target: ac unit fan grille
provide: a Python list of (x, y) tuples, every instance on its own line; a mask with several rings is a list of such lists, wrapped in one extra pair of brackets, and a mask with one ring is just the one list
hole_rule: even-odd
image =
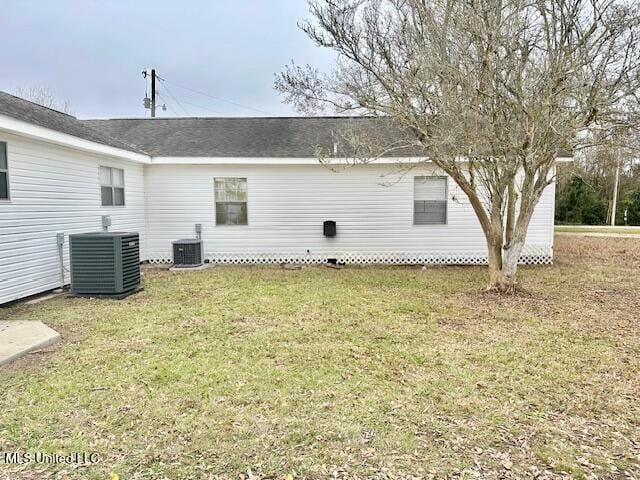
[(139, 247), (139, 236), (137, 235), (122, 236), (122, 262), (123, 288), (125, 291), (135, 288), (140, 282), (140, 270), (139, 266), (140, 262)]
[(199, 266), (203, 264), (202, 246), (202, 242), (197, 240), (188, 240), (180, 241), (181, 240), (173, 242), (174, 265), (188, 267)]
[(116, 293), (115, 256), (114, 241), (110, 238), (98, 238), (78, 236), (72, 238), (71, 243), (73, 285), (75, 290), (82, 293), (102, 292), (107, 293)]

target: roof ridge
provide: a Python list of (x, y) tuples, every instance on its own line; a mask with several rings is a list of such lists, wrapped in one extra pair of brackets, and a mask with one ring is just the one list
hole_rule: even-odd
[(100, 135), (107, 139), (109, 139), (116, 143), (120, 143), (121, 145), (129, 148), (131, 152), (137, 153), (141, 153), (148, 156), (151, 156), (151, 154), (142, 148), (134, 145), (124, 140), (125, 139), (115, 137), (99, 129), (92, 127), (94, 126), (84, 124), (83, 121), (78, 119), (74, 117), (78, 122), (81, 122), (82, 126)]

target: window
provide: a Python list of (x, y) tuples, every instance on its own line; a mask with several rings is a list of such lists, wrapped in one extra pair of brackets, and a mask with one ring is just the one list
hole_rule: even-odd
[(215, 203), (216, 225), (247, 225), (247, 182), (246, 178), (214, 178)]
[(102, 206), (125, 206), (124, 169), (100, 166), (99, 168), (100, 174), (101, 196), (101, 202)]
[(8, 171), (7, 146), (6, 142), (0, 142), (0, 200), (9, 200), (9, 176)]
[(414, 177), (414, 225), (426, 225), (447, 224), (447, 181), (446, 177)]

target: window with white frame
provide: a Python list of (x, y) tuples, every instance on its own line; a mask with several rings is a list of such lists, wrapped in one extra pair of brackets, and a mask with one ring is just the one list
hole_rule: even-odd
[(214, 178), (215, 209), (216, 225), (248, 225), (247, 206), (247, 178)]
[(9, 176), (8, 169), (7, 148), (7, 144), (4, 142), (0, 142), (0, 200), (9, 200)]
[(125, 206), (125, 201), (124, 174), (124, 170), (119, 168), (100, 166), (99, 170), (101, 193), (101, 202), (102, 206)]
[(447, 223), (447, 177), (425, 176), (414, 177), (414, 225), (435, 225)]

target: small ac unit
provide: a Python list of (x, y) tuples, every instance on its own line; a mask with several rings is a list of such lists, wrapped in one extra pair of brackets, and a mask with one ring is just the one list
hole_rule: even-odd
[(201, 239), (182, 239), (172, 242), (173, 248), (173, 262), (175, 267), (186, 267), (184, 268), (203, 266), (203, 244)]
[(140, 285), (140, 255), (139, 251), (140, 243), (138, 233), (108, 232), (92, 232), (94, 233), (75, 234), (69, 235), (69, 243), (71, 274), (71, 290), (73, 294), (123, 297), (138, 290)]

